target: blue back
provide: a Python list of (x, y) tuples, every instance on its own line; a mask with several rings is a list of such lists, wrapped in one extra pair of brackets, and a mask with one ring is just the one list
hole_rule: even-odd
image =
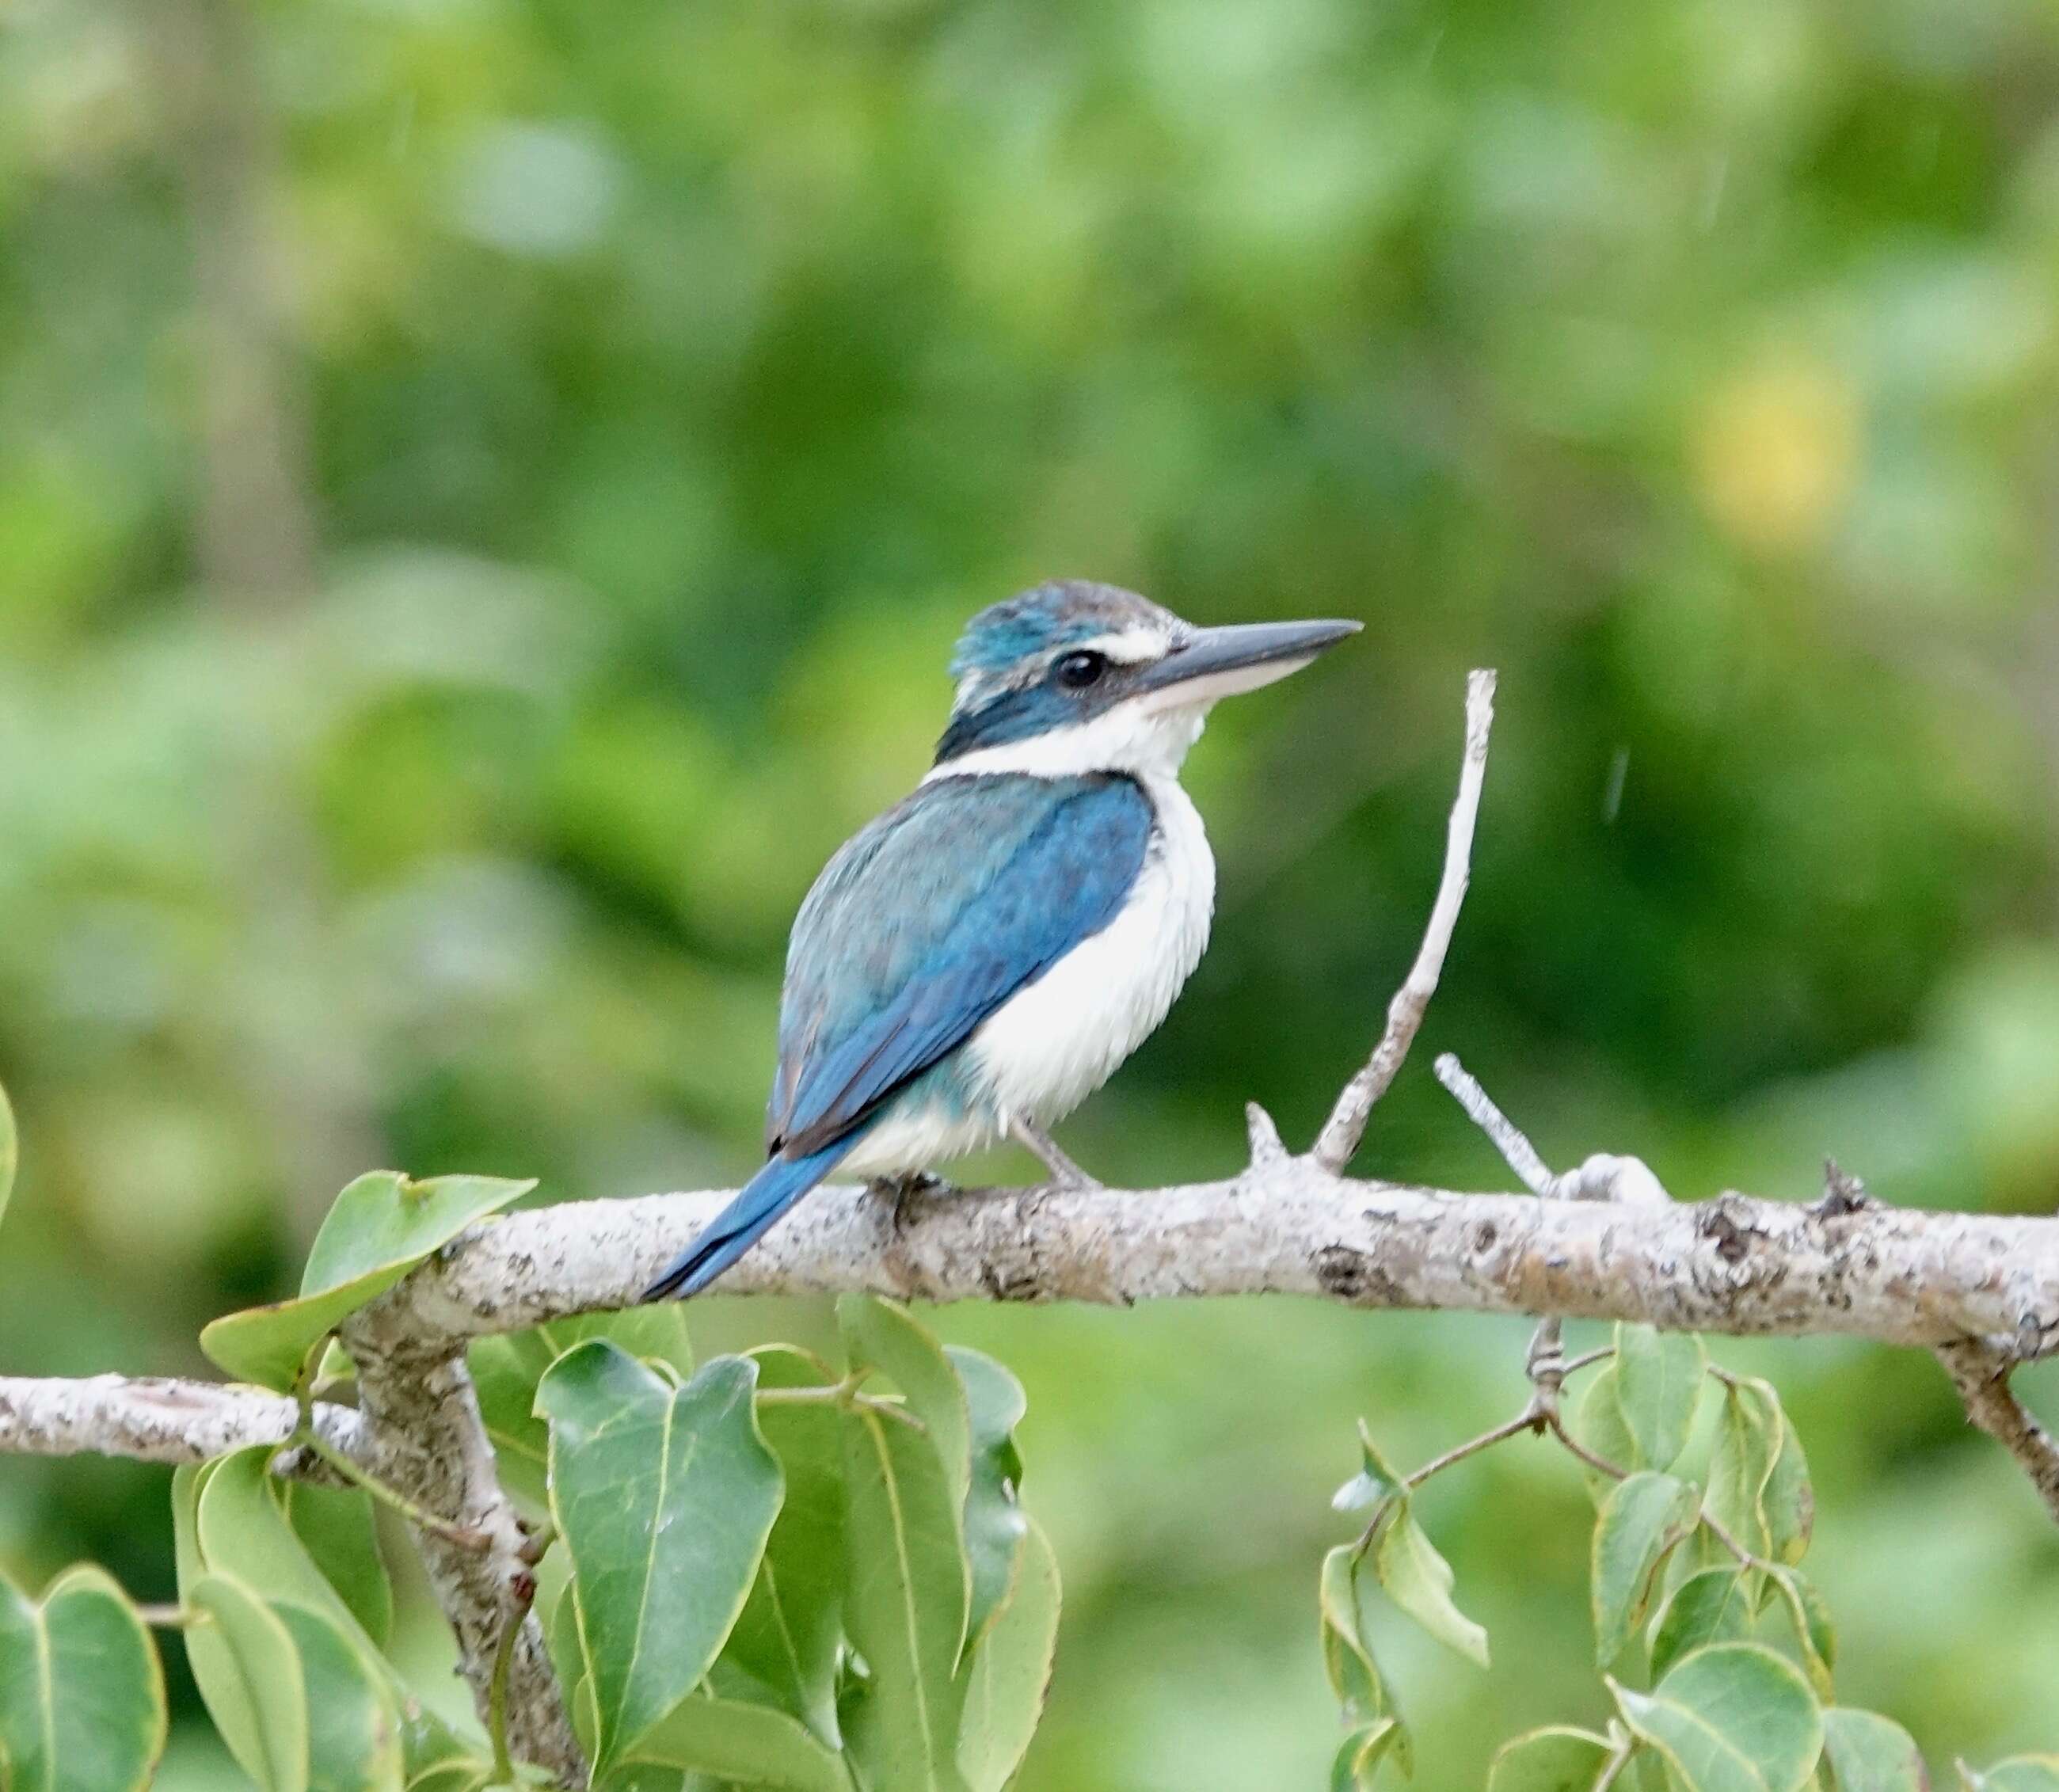
[(992, 775), (930, 783), (861, 831), (833, 859), (805, 902), (792, 934), (782, 1017), (779, 1066), (768, 1119), (768, 1147), (788, 1160), (817, 1153), (852, 1131), (897, 1091), (948, 1056), (1013, 994), (1116, 918), (1147, 859), (1155, 815), (1149, 798), (1133, 779), (1109, 774), (1061, 779)]

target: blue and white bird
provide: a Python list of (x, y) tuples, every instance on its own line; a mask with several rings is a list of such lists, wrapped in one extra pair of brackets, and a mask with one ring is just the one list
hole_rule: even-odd
[(1101, 1086), (1163, 1021), (1208, 945), (1216, 870), (1201, 818), (1177, 778), (1215, 702), (1285, 678), (1360, 627), (1334, 620), (1197, 628), (1137, 595), (1101, 584), (1066, 580), (1045, 584), (986, 609), (966, 629), (952, 663), (956, 699), (932, 769), (914, 794), (864, 828), (836, 854), (802, 905), (791, 934), (768, 1130), (769, 1162), (647, 1292), (646, 1299), (692, 1296), (712, 1284), (810, 1189), (834, 1173), (893, 1181), (1010, 1137), (1034, 1153), (1062, 1184), (1089, 1183), (1047, 1131)]

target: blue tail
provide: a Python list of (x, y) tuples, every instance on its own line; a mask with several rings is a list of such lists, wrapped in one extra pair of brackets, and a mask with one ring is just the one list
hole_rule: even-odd
[(643, 1301), (697, 1295), (731, 1267), (801, 1198), (830, 1173), (856, 1141), (847, 1136), (827, 1149), (794, 1161), (776, 1157), (745, 1186), (700, 1236), (641, 1296)]

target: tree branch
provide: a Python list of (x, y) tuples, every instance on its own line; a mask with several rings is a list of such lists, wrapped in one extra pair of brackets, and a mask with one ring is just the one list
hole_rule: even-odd
[[(292, 1399), (244, 1387), (191, 1381), (104, 1376), (82, 1380), (0, 1377), (0, 1452), (54, 1456), (94, 1453), (175, 1465), (196, 1463), (255, 1444), (286, 1442), (299, 1424), (299, 1408)], [(314, 1409), (316, 1424), (324, 1440), (358, 1462), (365, 1460), (368, 1449), (360, 1416), (348, 1408), (320, 1404)], [(319, 1465), (295, 1461), (287, 1465), (298, 1471), (319, 1473)]]
[[(342, 1334), (356, 1368), (360, 1403), (376, 1473), (429, 1511), (444, 1515), (486, 1542), (484, 1549), (418, 1526), (411, 1527), (436, 1598), (458, 1640), (460, 1663), (482, 1723), (492, 1725), (497, 1708), (503, 1726), (494, 1732), (520, 1759), (551, 1770), (565, 1785), (583, 1783), (584, 1764), (532, 1606), (534, 1584), (528, 1533), (503, 1488), (459, 1337), (402, 1329), (392, 1308), (373, 1307), (352, 1317)], [(504, 1649), (511, 1622), (518, 1627), (511, 1651)]]

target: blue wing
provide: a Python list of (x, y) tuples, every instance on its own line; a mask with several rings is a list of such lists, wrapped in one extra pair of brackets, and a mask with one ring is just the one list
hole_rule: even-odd
[(804, 905), (794, 930), (781, 1025), (781, 1060), (768, 1125), (771, 1161), (648, 1289), (644, 1299), (692, 1296), (711, 1284), (841, 1161), (893, 1094), (953, 1051), (1011, 996), (1118, 914), (1149, 852), (1154, 814), (1148, 796), (1129, 779), (1102, 775), (1063, 780), (990, 775), (929, 784), (857, 835), (831, 862)]
[(804, 905), (794, 930), (781, 1029), (781, 1060), (767, 1129), (770, 1149), (790, 1159), (816, 1153), (850, 1134), (896, 1091), (946, 1057), (1014, 994), (1118, 914), (1149, 852), (1155, 813), (1148, 796), (1133, 779), (1113, 775), (1059, 779), (987, 775), (930, 783), (858, 834), (830, 863)]

